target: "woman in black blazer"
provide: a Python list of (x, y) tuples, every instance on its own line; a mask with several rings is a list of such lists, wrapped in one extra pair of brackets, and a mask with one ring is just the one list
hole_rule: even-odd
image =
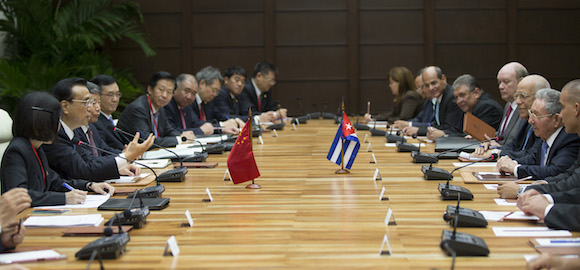
[[(375, 120), (380, 121), (388, 121), (390, 124), (397, 120), (408, 120), (413, 118), (418, 115), (423, 108), (424, 101), (424, 97), (417, 92), (413, 75), (406, 67), (393, 67), (387, 75), (389, 82), (389, 87), (392, 93), (395, 97), (393, 101), (394, 103), (394, 107), (392, 111), (375, 116)], [(371, 118), (371, 114), (365, 114), (365, 118), (368, 122)]]
[(115, 188), (106, 183), (95, 183), (84, 180), (63, 180), (50, 168), (45, 154), (40, 146), (45, 143), (49, 144), (57, 138), (57, 133), (60, 126), (61, 105), (53, 96), (44, 92), (33, 92), (25, 96), (19, 104), (16, 112), (12, 131), (14, 136), (4, 154), (1, 165), (2, 194), (12, 188), (21, 187), (27, 189), (32, 201), (31, 206), (38, 206), (72, 204), (82, 204), (86, 198), (87, 191), (91, 190), (101, 194), (113, 193)]

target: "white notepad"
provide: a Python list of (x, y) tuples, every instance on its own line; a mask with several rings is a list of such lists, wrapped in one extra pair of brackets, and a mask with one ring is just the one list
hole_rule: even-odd
[(140, 163), (150, 167), (151, 168), (164, 168), (171, 164), (171, 160), (169, 159), (152, 159), (148, 160), (138, 160), (137, 163), (135, 163), (136, 166), (141, 168), (145, 168), (145, 167), (139, 164), (137, 164)]
[(26, 219), (22, 224), (26, 227), (60, 227), (83, 226), (99, 226), (104, 220), (101, 214), (91, 214), (87, 215), (67, 215), (45, 216), (32, 216)]
[(0, 264), (5, 264), (18, 263), (48, 260), (65, 259), (66, 255), (57, 252), (53, 250), (39, 250), (37, 251), (17, 252), (0, 254)]
[(493, 227), (492, 229), (497, 237), (564, 237), (573, 235), (567, 230), (554, 230), (547, 227)]
[(76, 209), (93, 208), (97, 208), (102, 204), (107, 201), (110, 197), (110, 194), (106, 194), (104, 195), (87, 195), (86, 198), (85, 202), (82, 204), (71, 204), (52, 206), (45, 206), (35, 207), (36, 210), (36, 208), (45, 209)]

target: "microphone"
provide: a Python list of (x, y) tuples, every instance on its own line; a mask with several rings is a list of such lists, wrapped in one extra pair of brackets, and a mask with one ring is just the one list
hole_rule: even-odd
[(314, 112), (309, 114), (310, 119), (320, 118), (321, 116), (321, 112), (319, 111), (317, 106), (316, 103), (314, 103), (312, 104), (314, 111)]
[[(132, 199), (127, 209), (126, 209), (121, 213), (118, 216), (116, 221), (118, 226), (125, 225), (130, 225), (134, 227), (132, 228), (138, 229), (144, 226), (147, 222), (147, 217), (150, 212), (148, 207), (144, 205), (140, 192), (136, 191), (132, 196)], [(133, 203), (137, 195), (139, 196), (140, 204), (140, 208), (132, 208)], [(105, 224), (109, 225), (113, 224), (114, 220), (112, 219)]]
[(189, 141), (199, 144), (202, 150), (202, 152), (198, 154), (194, 154), (191, 156), (184, 158), (185, 161), (202, 162), (204, 162), (207, 158), (209, 153), (210, 154), (220, 154), (224, 152), (226, 148), (225, 144), (222, 139), (220, 134), (220, 138), (222, 141), (222, 143), (218, 143), (204, 146), (201, 142), (197, 140), (193, 140), (182, 137), (182, 141), (184, 142)]
[(293, 122), (297, 122), (300, 124), (305, 124), (309, 118), (309, 117), (306, 113), (305, 109), (301, 100), (301, 96), (296, 96), (296, 99), (299, 105), (303, 115), (298, 117), (296, 117), (291, 121)]
[(417, 136), (413, 134), (413, 138), (415, 138), (420, 142), (419, 146), (417, 151), (412, 151), (411, 154), (412, 159), (413, 157), (413, 162), (416, 163), (436, 163), (438, 162), (437, 157), (431, 155), (427, 153), (424, 153), (420, 152), (420, 147), (421, 143), (424, 143), (419, 139), (415, 137)]
[(482, 214), (477, 211), (467, 208), (463, 208), (459, 207), (460, 203), (460, 197), (458, 194), (457, 206), (449, 205), (447, 206), (446, 211), (443, 216), (444, 220), (450, 223), (451, 220), (455, 220), (454, 227), (487, 227), (487, 221)]
[[(82, 260), (93, 259), (98, 253), (100, 260), (101, 258), (108, 259), (115, 259), (119, 257), (125, 253), (126, 245), (130, 239), (128, 232), (123, 232), (121, 225), (119, 225), (119, 234), (113, 234), (112, 230), (110, 226), (104, 230), (105, 236), (91, 242), (85, 246), (75, 254), (75, 257)], [(116, 213), (111, 220), (115, 219)]]
[[(442, 231), (441, 241), (440, 245), (441, 249), (445, 251), (449, 255), (454, 256), (488, 256), (490, 251), (483, 239), (471, 234), (464, 233), (460, 233), (456, 232), (459, 216), (456, 212), (453, 231), (445, 230)], [(453, 258), (452, 270), (454, 266), (455, 258)], [(460, 196), (458, 194), (458, 201)]]
[[(492, 156), (486, 159), (481, 160), (469, 163), (460, 167), (453, 169), (448, 175), (446, 184), (441, 183), (438, 185), (438, 189), (444, 201), (445, 200), (451, 200), (455, 199), (459, 194), (463, 200), (473, 200), (473, 194), (466, 188), (461, 186), (453, 185), (449, 185), (450, 178), (453, 178), (452, 174), (457, 170), (474, 164), (480, 162), (486, 161), (493, 160), (497, 159), (498, 155), (493, 153)], [(427, 166), (422, 166), (425, 167)]]
[(370, 129), (371, 135), (372, 136), (386, 136), (386, 134), (387, 134), (385, 130), (382, 130), (376, 129), (376, 122), (378, 121), (375, 121), (373, 126), (374, 127)]
[[(397, 141), (396, 144), (399, 153), (400, 152), (412, 152), (414, 151), (419, 152), (420, 150), (421, 140), (419, 140), (419, 146), (416, 146), (413, 144), (401, 141)], [(415, 133), (412, 137), (412, 138), (417, 139), (417, 135)]]
[[(393, 124), (390, 124), (389, 127), (389, 132), (385, 134), (386, 140), (387, 138), (387, 143), (395, 143), (398, 141), (406, 142), (406, 139), (403, 137), (405, 136), (400, 136), (399, 137), (400, 133), (399, 131), (396, 135), (392, 133), (393, 129)], [(376, 125), (376, 120), (375, 123)]]
[(144, 164), (121, 156), (109, 151), (89, 144), (83, 141), (73, 138), (73, 144), (81, 145), (96, 149), (105, 153), (113, 155), (123, 159), (131, 163), (131, 162), (142, 166), (152, 171), (152, 173), (155, 175), (156, 185), (157, 186), (147, 187), (140, 190), (145, 194), (144, 196), (148, 198), (155, 198), (160, 197), (163, 192), (165, 191), (165, 187), (158, 182), (159, 177), (154, 170), (150, 167)]
[[(183, 166), (182, 159), (174, 152), (160, 145), (153, 143), (153, 145), (164, 150), (169, 152), (176, 156), (180, 163), (180, 168), (178, 168), (164, 172), (156, 178), (160, 182), (184, 182), (185, 175), (188, 171), (187, 168)], [(114, 131), (118, 131), (125, 135), (129, 136), (134, 139), (134, 135), (127, 132), (117, 127), (115, 127)], [(144, 140), (140, 137), (139, 140), (141, 142)]]
[(324, 104), (324, 109), (321, 113), (321, 115), (323, 119), (336, 119), (337, 117), (337, 115), (330, 113), (327, 112), (328, 108), (328, 101), (325, 101)]

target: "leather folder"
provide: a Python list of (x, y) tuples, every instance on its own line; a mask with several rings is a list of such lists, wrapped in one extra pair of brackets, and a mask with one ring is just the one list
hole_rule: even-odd
[(464, 116), (463, 131), (471, 136), (476, 139), (480, 141), (486, 140), (485, 135), (491, 138), (491, 137), (495, 136), (496, 129), (489, 125), (472, 114), (468, 112)]
[[(131, 203), (132, 199), (110, 199), (98, 207), (98, 210), (103, 210), (122, 211), (128, 209), (131, 204), (131, 206), (131, 208), (140, 208), (140, 199), (136, 197), (132, 205)], [(145, 205), (151, 210), (161, 210), (169, 206), (170, 198), (142, 198), (144, 207)]]

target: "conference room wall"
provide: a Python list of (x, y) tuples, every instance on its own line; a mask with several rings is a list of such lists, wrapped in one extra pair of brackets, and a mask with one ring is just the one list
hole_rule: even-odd
[(140, 0), (145, 22), (142, 28), (157, 53), (154, 57), (146, 58), (135, 44), (125, 41), (104, 47), (111, 54), (116, 67), (130, 69), (144, 85), (155, 71), (164, 70), (177, 74), (183, 72), (194, 73), (205, 66), (212, 65), (222, 69), (234, 64), (244, 67), (251, 74), (255, 62), (264, 59), (274, 62), (281, 69), (273, 96), (293, 114), (303, 113), (295, 97), (300, 95), (306, 111), (311, 112), (328, 104), (329, 111), (333, 111), (341, 97), (346, 96), (348, 114), (365, 113), (367, 100), (373, 101), (372, 113), (388, 110), (392, 104), (392, 96), (388, 90), (385, 75), (392, 66), (405, 66), (414, 72), (423, 66), (435, 64), (441, 66), (450, 82), (461, 74), (469, 73), (477, 77), (484, 89), (500, 101), (495, 77), (498, 69), (508, 61), (516, 60), (522, 62), (531, 72), (546, 76), (557, 90), (580, 73), (580, 35), (580, 20), (577, 15), (580, 10), (580, 1), (504, 0), (352, 0), (247, 0), (243, 1), (211, 0), (176, 0), (170, 1)]

